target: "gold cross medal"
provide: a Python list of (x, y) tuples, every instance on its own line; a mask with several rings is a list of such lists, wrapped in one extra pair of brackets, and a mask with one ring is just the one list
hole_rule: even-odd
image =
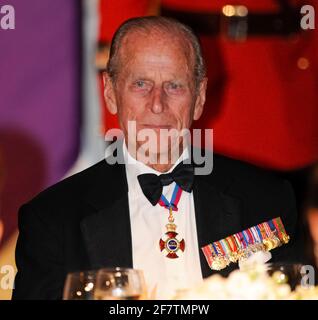
[(172, 222), (174, 222), (173, 213), (172, 215), (172, 210), (170, 207), (169, 214), (169, 219), (168, 217), (169, 222), (166, 226), (167, 230), (165, 240), (161, 238), (159, 242), (159, 244), (161, 252), (165, 251), (167, 259), (168, 258), (173, 259), (178, 258), (178, 257), (177, 253), (180, 249), (183, 253), (185, 249), (185, 243), (184, 239), (180, 240), (180, 242), (177, 238), (178, 233), (176, 231), (175, 233), (176, 229), (177, 226)]

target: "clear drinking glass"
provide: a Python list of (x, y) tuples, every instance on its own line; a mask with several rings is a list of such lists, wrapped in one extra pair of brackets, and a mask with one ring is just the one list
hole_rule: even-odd
[(96, 271), (82, 271), (80, 272), (69, 273), (66, 278), (63, 295), (63, 300), (94, 300), (94, 294), (96, 278)]
[(143, 300), (147, 298), (146, 286), (144, 279), (143, 272), (139, 270), (124, 268), (106, 268), (98, 271), (96, 277), (96, 285), (94, 295), (95, 300)]

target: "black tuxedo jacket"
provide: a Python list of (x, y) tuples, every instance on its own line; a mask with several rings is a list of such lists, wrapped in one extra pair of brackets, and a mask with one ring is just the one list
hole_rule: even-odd
[[(60, 182), (41, 193), (35, 198), (21, 207), (19, 214), (19, 236), (16, 251), (16, 260), (18, 271), (15, 282), (14, 299), (61, 299), (65, 277), (68, 272), (106, 267), (132, 267), (132, 246), (128, 198), (128, 190), (124, 165), (110, 165), (103, 160), (90, 168)], [(245, 163), (220, 156), (214, 155), (213, 172), (206, 176), (196, 176), (193, 189), (199, 248), (205, 245), (275, 217), (280, 216), (291, 239), (290, 243), (272, 251), (272, 262), (299, 262), (301, 256), (298, 249), (302, 247), (294, 238), (296, 219), (297, 214), (292, 189), (288, 183)], [(204, 279), (214, 273), (209, 267), (200, 248), (200, 259), (202, 274)], [(227, 274), (234, 266), (225, 269), (220, 273)]]

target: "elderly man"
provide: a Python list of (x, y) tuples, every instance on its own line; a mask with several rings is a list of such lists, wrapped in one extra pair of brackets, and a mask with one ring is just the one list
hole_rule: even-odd
[[(65, 277), (68, 272), (106, 267), (131, 267), (143, 270), (149, 292), (156, 294), (156, 298), (169, 297), (175, 290), (194, 286), (214, 272), (228, 273), (231, 269), (228, 258), (233, 258), (239, 248), (243, 250), (265, 237), (266, 225), (270, 233), (271, 225), (261, 224), (279, 216), (286, 229), (275, 224), (271, 232), (287, 237), (286, 231), (292, 239), (289, 243), (273, 250), (273, 261), (293, 261), (298, 259), (293, 237), (296, 214), (292, 190), (286, 182), (273, 177), (247, 164), (215, 155), (212, 174), (194, 175), (195, 161), (185, 162), (192, 157), (182, 137), (172, 138), (166, 144), (160, 140), (161, 131), (174, 129), (179, 132), (190, 127), (193, 120), (199, 119), (203, 110), (207, 82), (200, 46), (196, 37), (189, 28), (173, 20), (160, 17), (145, 17), (129, 20), (120, 27), (113, 39), (105, 80), (105, 98), (110, 112), (118, 115), (125, 142), (118, 152), (123, 154), (124, 164), (111, 164), (104, 160), (90, 168), (63, 181), (43, 192), (21, 208), (19, 216), (20, 235), (17, 246), (16, 257), (18, 271), (13, 298), (18, 299), (61, 299)], [(137, 134), (145, 130), (154, 132), (158, 150), (145, 150), (145, 144), (129, 133), (129, 123), (135, 124)], [(229, 237), (227, 250), (221, 240), (215, 247), (213, 242)], [(271, 248), (277, 247), (279, 240), (270, 239)], [(164, 161), (160, 161), (162, 154), (169, 154)], [(209, 247), (217, 250), (209, 255)]]

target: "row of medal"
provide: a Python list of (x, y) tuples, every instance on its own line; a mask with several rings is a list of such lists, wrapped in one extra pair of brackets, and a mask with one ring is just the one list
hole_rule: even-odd
[(247, 258), (252, 254), (259, 251), (269, 251), (289, 242), (289, 238), (280, 217), (278, 217), (271, 220), (259, 224), (215, 242), (212, 243), (201, 248), (211, 269), (214, 270), (220, 270), (225, 268), (231, 263), (235, 263)]

